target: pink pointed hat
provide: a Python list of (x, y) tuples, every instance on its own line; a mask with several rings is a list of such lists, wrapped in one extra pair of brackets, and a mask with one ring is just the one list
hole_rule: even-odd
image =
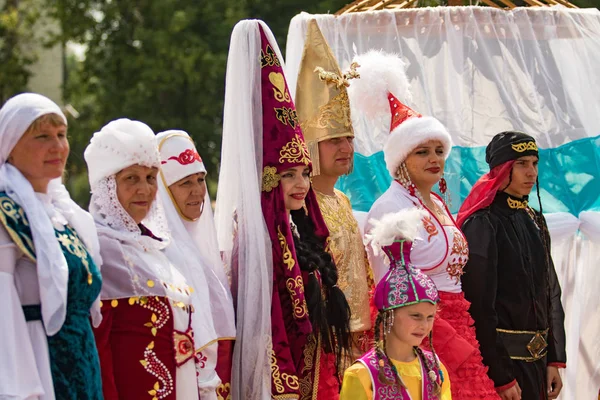
[(371, 220), (374, 227), (368, 237), (370, 244), (376, 252), (384, 251), (390, 259), (390, 269), (376, 286), (374, 301), (379, 311), (386, 311), (405, 306), (426, 302), (437, 304), (439, 297), (438, 291), (433, 281), (426, 275), (411, 265), (410, 256), (412, 241), (416, 236), (418, 227), (424, 214), (423, 210), (414, 208), (402, 210), (396, 213), (384, 215), (380, 221)]

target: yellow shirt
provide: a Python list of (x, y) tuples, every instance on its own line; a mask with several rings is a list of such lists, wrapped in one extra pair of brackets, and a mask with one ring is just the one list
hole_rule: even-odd
[[(362, 363), (357, 362), (345, 371), (340, 396), (340, 400), (373, 400), (373, 391), (370, 373), (367, 368)], [(403, 381), (412, 400), (422, 400), (422, 386), (421, 365), (417, 356), (412, 362), (406, 362), (392, 361)], [(446, 368), (442, 363), (441, 368), (443, 372), (444, 378), (440, 400), (451, 400), (450, 382)]]
[(353, 214), (350, 201), (341, 191), (335, 189), (335, 195), (327, 195), (315, 190), (318, 203), (326, 224), (330, 232), (330, 248), (338, 273), (338, 285), (345, 295), (351, 309), (350, 332), (363, 332), (371, 329), (371, 319), (369, 303), (369, 292), (373, 284), (373, 275), (367, 259), (361, 233), (357, 222)]

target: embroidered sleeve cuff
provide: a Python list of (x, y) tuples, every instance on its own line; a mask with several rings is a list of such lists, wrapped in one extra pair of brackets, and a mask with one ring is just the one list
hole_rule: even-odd
[(553, 366), (559, 368), (566, 368), (566, 363), (558, 362), (552, 362), (547, 364), (549, 365), (547, 366)]
[(515, 378), (514, 380), (507, 384), (502, 386), (496, 387), (495, 388), (496, 392), (499, 393), (511, 388), (517, 384), (517, 382)]

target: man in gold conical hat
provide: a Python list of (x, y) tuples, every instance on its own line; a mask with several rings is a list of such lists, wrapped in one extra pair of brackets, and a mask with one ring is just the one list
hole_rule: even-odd
[(367, 260), (359, 226), (353, 214), (349, 199), (340, 191), (334, 188), (338, 178), (351, 172), (353, 163), (354, 148), (353, 143), (354, 133), (351, 121), (347, 89), (349, 79), (358, 77), (355, 71), (356, 66), (352, 65), (348, 73), (342, 74), (334, 56), (314, 19), (308, 23), (308, 30), (298, 77), (295, 102), (299, 119), (310, 154), (313, 165), (312, 176), (312, 186), (316, 193), (320, 208), (330, 233), (331, 241), (330, 246), (339, 275), (338, 284), (346, 296), (351, 309), (350, 329), (353, 334), (353, 361), (369, 349), (368, 340), (372, 325), (370, 306), (370, 296), (373, 286), (372, 272)]

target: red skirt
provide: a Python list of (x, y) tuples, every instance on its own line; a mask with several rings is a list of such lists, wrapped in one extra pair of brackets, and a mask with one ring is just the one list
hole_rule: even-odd
[(339, 381), (336, 376), (335, 357), (332, 353), (326, 353), (321, 349), (319, 368), (318, 372), (316, 371), (315, 375), (318, 382), (317, 388), (318, 392), (316, 398), (319, 400), (338, 400), (340, 389)]
[(231, 399), (231, 380), (232, 364), (234, 340), (220, 340), (218, 343), (218, 356), (216, 368), (217, 374), (221, 380), (221, 384), (217, 389), (217, 399)]
[[(487, 375), (488, 367), (484, 366), (478, 343), (475, 334), (474, 322), (468, 311), (470, 304), (464, 297), (463, 293), (452, 293), (439, 291), (440, 301), (433, 327), (433, 345), (436, 353), (448, 371), (450, 378), (452, 396), (453, 400), (462, 400), (501, 399), (495, 390), (493, 382)], [(429, 340), (425, 339), (423, 343), (424, 348), (429, 349)]]

